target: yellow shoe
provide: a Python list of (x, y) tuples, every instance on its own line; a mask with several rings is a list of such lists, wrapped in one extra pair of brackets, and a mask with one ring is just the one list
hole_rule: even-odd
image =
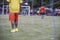
[(12, 29), (11, 32), (15, 32), (15, 29)]
[(18, 32), (18, 28), (16, 28), (15, 31)]

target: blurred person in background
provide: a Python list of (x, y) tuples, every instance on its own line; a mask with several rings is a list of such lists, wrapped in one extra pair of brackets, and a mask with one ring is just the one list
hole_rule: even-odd
[(42, 20), (44, 17), (45, 13), (46, 9), (45, 11), (45, 6), (43, 4), (39, 9)]
[(38, 14), (36, 15), (40, 15), (40, 11), (38, 9), (36, 13)]

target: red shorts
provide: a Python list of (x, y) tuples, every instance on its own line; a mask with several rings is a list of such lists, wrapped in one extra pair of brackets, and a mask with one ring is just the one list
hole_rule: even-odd
[(9, 20), (12, 21), (18, 21), (18, 13), (9, 13)]

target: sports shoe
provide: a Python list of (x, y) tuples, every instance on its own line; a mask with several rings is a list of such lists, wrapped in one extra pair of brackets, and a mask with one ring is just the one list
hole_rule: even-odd
[(18, 32), (18, 28), (17, 29), (16, 27), (15, 32)]
[(12, 29), (11, 32), (15, 32), (15, 29)]

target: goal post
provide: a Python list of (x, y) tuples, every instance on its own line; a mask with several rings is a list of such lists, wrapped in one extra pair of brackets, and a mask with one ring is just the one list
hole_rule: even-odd
[(21, 11), (20, 9), (21, 12), (19, 13), (23, 14), (31, 16), (30, 15), (30, 6), (21, 6)]

